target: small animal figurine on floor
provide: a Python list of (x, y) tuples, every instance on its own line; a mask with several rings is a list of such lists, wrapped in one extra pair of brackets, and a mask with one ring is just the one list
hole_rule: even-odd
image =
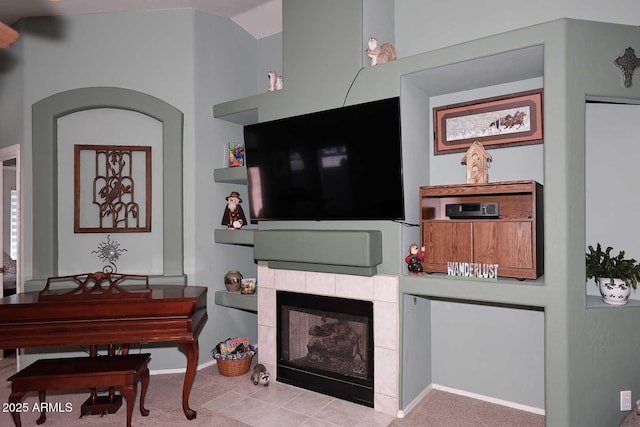
[(279, 90), (283, 89), (283, 78), (280, 74), (278, 77), (277, 75), (275, 86), (275, 90)]
[(266, 368), (263, 364), (256, 364), (253, 369), (253, 372), (251, 376), (251, 379), (254, 385), (263, 384), (265, 387), (269, 385), (270, 375)]
[(396, 51), (394, 46), (390, 43), (385, 43), (380, 46), (378, 46), (376, 38), (371, 37), (368, 42), (368, 47), (365, 52), (367, 56), (371, 58), (371, 66), (373, 66), (395, 60), (396, 58)]

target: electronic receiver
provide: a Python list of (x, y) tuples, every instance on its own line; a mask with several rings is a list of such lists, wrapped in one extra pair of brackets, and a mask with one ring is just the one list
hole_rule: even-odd
[(498, 203), (490, 202), (483, 202), (481, 203), (470, 203), (448, 204), (445, 205), (446, 216), (453, 219), (472, 218), (499, 218), (499, 210)]

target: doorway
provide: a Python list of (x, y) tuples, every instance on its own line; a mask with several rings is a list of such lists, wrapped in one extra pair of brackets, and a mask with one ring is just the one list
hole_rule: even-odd
[[(14, 145), (0, 149), (0, 162), (2, 169), (0, 176), (0, 189), (2, 189), (2, 195), (0, 203), (0, 246), (3, 250), (3, 261), (0, 267), (0, 280), (3, 284), (0, 288), (0, 297), (5, 297), (22, 291), (20, 276), (21, 247), (20, 242), (21, 231), (20, 220), (20, 170), (19, 145)], [(15, 350), (0, 350), (0, 360), (7, 354), (15, 354)]]

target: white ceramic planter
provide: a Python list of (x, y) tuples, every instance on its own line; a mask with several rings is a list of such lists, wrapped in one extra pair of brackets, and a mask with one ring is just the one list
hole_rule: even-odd
[(610, 278), (597, 278), (598, 285), (603, 302), (612, 305), (623, 305), (627, 304), (631, 291), (631, 287), (626, 285), (623, 280), (615, 278), (613, 285)]

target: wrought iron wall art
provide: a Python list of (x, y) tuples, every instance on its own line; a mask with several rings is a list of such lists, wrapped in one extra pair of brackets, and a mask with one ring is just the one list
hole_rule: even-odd
[(632, 84), (632, 79), (634, 71), (636, 68), (640, 67), (640, 58), (636, 57), (634, 49), (631, 47), (627, 47), (623, 55), (620, 56), (613, 62), (622, 70), (624, 82), (624, 87), (629, 88)]
[(107, 235), (107, 240), (100, 242), (96, 250), (91, 251), (91, 253), (95, 253), (99, 259), (108, 264), (108, 265), (103, 266), (103, 273), (117, 273), (117, 267), (116, 263), (123, 251), (124, 252), (128, 250), (124, 248), (120, 248), (120, 242), (110, 239), (110, 235)]
[(151, 146), (74, 145), (74, 233), (97, 232), (151, 232)]

